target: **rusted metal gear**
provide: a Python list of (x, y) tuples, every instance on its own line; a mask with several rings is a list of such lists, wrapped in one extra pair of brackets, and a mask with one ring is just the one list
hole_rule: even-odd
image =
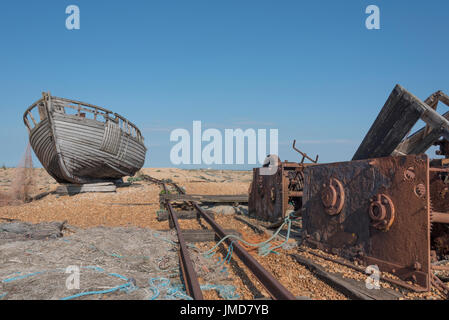
[(304, 186), (304, 176), (302, 171), (292, 170), (288, 172), (288, 177), (289, 181), (288, 188), (289, 191), (302, 191)]
[(425, 198), (426, 194), (426, 186), (422, 183), (420, 183), (416, 185), (414, 191), (416, 195), (420, 198)]
[(404, 176), (405, 180), (408, 180), (409, 181), (414, 179), (415, 177), (415, 171), (414, 167), (411, 167), (407, 168), (404, 172)]
[(338, 179), (334, 178), (330, 178), (329, 183), (323, 185), (323, 189), (321, 193), (321, 199), (326, 211), (329, 215), (337, 215), (342, 211), (345, 199), (345, 194), (343, 185)]
[(379, 194), (373, 198), (369, 208), (369, 215), (371, 219), (371, 226), (379, 230), (384, 231), (388, 231), (392, 225), (394, 221), (395, 217), (395, 210), (393, 202), (390, 197), (384, 194)]

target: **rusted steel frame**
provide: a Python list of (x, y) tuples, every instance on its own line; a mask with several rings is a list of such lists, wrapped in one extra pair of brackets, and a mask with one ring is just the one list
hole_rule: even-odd
[[(302, 213), (305, 235), (318, 242), (317, 248), (341, 257), (351, 257), (358, 256), (364, 266), (377, 265), (382, 272), (393, 274), (405, 282), (411, 281), (413, 284), (429, 291), (430, 252), (431, 245), (430, 230), (429, 180), (428, 159), (425, 154), (396, 157), (388, 157), (365, 160), (318, 165), (307, 168), (304, 172), (306, 180), (314, 183), (307, 183), (304, 190), (306, 207)], [(330, 209), (337, 208), (338, 196), (343, 199), (343, 191), (345, 200), (341, 212), (333, 215), (334, 211), (327, 211), (331, 199), (333, 204)], [(335, 185), (333, 194), (327, 192), (328, 180), (338, 179), (344, 187), (340, 189)]]
[[(169, 201), (167, 201), (166, 205), (169, 212), (177, 233), (179, 242), (180, 249), (179, 254), (180, 254), (181, 266), (183, 277), (186, 286), (187, 294), (196, 300), (204, 300), (200, 287), (197, 275), (195, 271), (184, 239), (176, 214), (173, 209)], [(162, 184), (165, 190), (165, 185), (163, 182)]]
[(433, 286), (439, 290), (445, 295), (446, 299), (449, 299), (449, 287), (442, 282), (438, 277), (433, 274), (431, 276), (431, 282)]
[(431, 167), (430, 166), (429, 171), (434, 172), (449, 172), (449, 168), (441, 168)]
[(431, 269), (437, 271), (449, 271), (449, 266), (443, 266), (435, 265), (431, 265)]
[[(254, 258), (238, 243), (234, 242), (233, 245), (233, 249), (242, 262), (247, 266), (269, 293), (272, 298), (278, 300), (296, 300), (295, 296), (291, 293), (277, 280)], [(221, 226), (216, 223), (197, 203), (193, 202), (191, 203), (199, 213), (212, 227), (217, 235), (221, 238), (223, 238), (227, 235)], [(229, 238), (225, 240), (229, 246), (233, 240)]]
[[(348, 263), (339, 259), (332, 258), (316, 253), (312, 251), (308, 251), (300, 248), (299, 250), (306, 253), (311, 254), (323, 259), (336, 263), (363, 273), (365, 273), (365, 269), (363, 268), (350, 263)], [(423, 288), (411, 285), (406, 282), (401, 280), (391, 279), (386, 277), (382, 275), (380, 275), (380, 280), (402, 287), (415, 292), (425, 292), (429, 291)]]

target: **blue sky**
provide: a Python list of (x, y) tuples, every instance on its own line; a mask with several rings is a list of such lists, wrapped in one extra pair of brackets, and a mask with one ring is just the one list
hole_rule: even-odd
[[(149, 150), (145, 167), (171, 167), (169, 152), (174, 143), (169, 141), (170, 130), (177, 128), (192, 129), (192, 120), (201, 120), (204, 128), (279, 128), (279, 152), (282, 160), (297, 160), (298, 156), (291, 148), (292, 139), (298, 140), (298, 146), (310, 155), (319, 154), (322, 162), (342, 161), (350, 159), (397, 82), (422, 99), (439, 89), (449, 92), (449, 84), (448, 1), (358, 1), (216, 0), (106, 1), (92, 0), (24, 1), (2, 1), (0, 8), (0, 108), (3, 122), (0, 128), (1, 164), (16, 166), (27, 144), (27, 132), (22, 121), (22, 114), (31, 103), (40, 98), (42, 91), (48, 91), (57, 96), (72, 98), (106, 107), (127, 117), (141, 128)], [(72, 4), (79, 6), (81, 14), (81, 29), (69, 31), (65, 26), (65, 8)], [(365, 29), (365, 8), (372, 3), (380, 7), (381, 30)]]

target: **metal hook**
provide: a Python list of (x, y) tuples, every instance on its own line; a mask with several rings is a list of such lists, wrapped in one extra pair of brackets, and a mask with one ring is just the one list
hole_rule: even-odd
[(298, 149), (295, 147), (296, 141), (297, 140), (294, 140), (293, 145), (293, 149), (298, 152), (298, 153), (302, 155), (302, 159), (300, 163), (302, 164), (304, 162), (305, 158), (309, 160), (313, 163), (317, 163), (318, 162), (318, 158), (319, 156), (317, 155), (315, 160), (314, 160), (307, 155), (307, 154), (302, 152)]

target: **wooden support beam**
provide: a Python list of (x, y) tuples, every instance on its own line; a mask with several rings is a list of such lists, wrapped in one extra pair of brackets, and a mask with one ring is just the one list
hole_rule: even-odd
[(172, 202), (187, 201), (191, 201), (211, 203), (248, 203), (248, 195), (211, 195), (189, 194), (190, 195), (184, 194), (160, 194), (160, 201), (163, 202), (168, 201)]
[[(213, 230), (207, 229), (185, 229), (187, 230), (182, 230), (182, 233), (186, 242), (192, 242), (190, 243), (199, 242), (212, 242), (219, 241), (220, 239)], [(225, 229), (226, 233), (229, 234), (235, 235), (241, 237), (241, 234), (237, 231), (233, 229)]]
[(59, 195), (72, 195), (80, 193), (93, 192), (116, 192), (116, 185), (111, 182), (104, 182), (100, 183), (84, 184), (79, 185), (75, 184), (63, 184), (58, 186), (55, 193)]
[(403, 139), (408, 133), (423, 114), (424, 110), (412, 107), (414, 102), (406, 90), (402, 86), (398, 85), (393, 90), (389, 97), (352, 159), (357, 160), (381, 157), (390, 156)]
[[(402, 141), (419, 119), (423, 120), (429, 127), (437, 131), (436, 135), (440, 135), (449, 139), (449, 121), (438, 113), (428, 105), (419, 99), (399, 85), (396, 85), (384, 106), (351, 160), (358, 160), (383, 157), (390, 156), (391, 154), (401, 152), (401, 150), (396, 150)], [(425, 144), (419, 145), (412, 144), (409, 148), (423, 149), (430, 142), (425, 140)], [(404, 144), (400, 149), (407, 148)]]
[[(199, 217), (199, 215), (196, 210), (192, 211), (186, 210), (176, 210), (175, 212), (177, 216), (178, 219), (195, 219)], [(164, 210), (160, 210), (159, 212), (158, 210), (157, 220), (160, 221), (165, 221), (169, 219), (169, 215), (168, 211)], [(214, 219), (215, 215), (212, 211), (208, 211), (209, 215)]]
[[(426, 130), (427, 127), (423, 127), (405, 139), (401, 143), (395, 150), (391, 155), (398, 155), (417, 154), (426, 152), (432, 145), (436, 141), (440, 138), (442, 134), (441, 130), (429, 128), (429, 131)], [(445, 119), (449, 120), (449, 112), (447, 112), (442, 115)]]
[(303, 265), (312, 272), (320, 279), (339, 291), (349, 298), (356, 300), (397, 300), (401, 295), (395, 291), (383, 288), (377, 289), (370, 289), (366, 288), (365, 282), (352, 279), (343, 278), (342, 276), (336, 273), (328, 273), (323, 267), (308, 259), (299, 255), (293, 254), (292, 257), (299, 263)]

